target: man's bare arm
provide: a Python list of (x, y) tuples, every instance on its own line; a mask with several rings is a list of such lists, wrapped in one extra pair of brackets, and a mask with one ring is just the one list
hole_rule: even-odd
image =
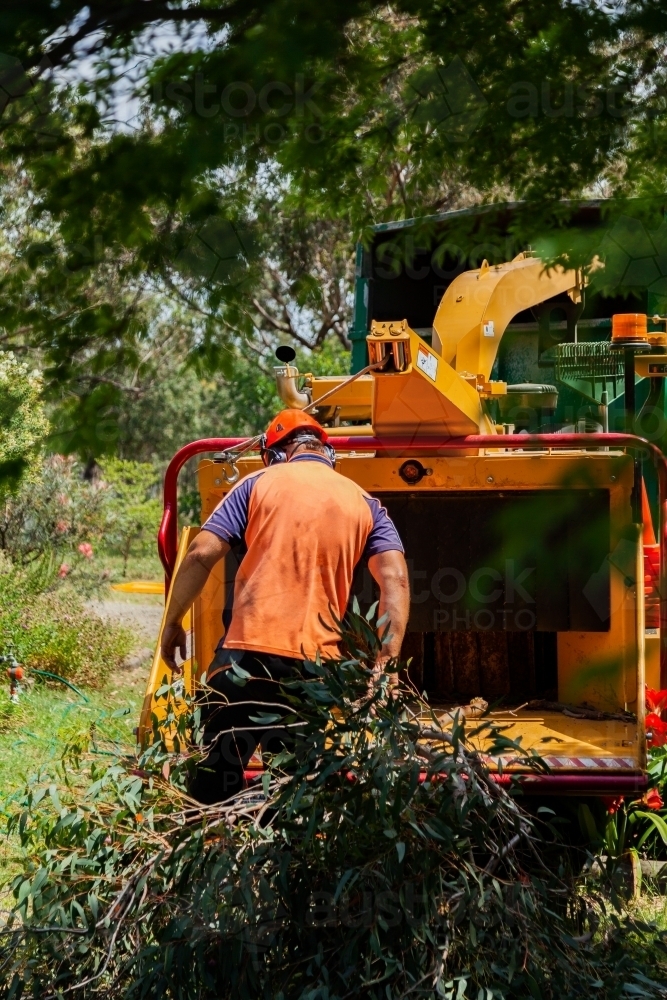
[(368, 561), (369, 570), (381, 589), (378, 612), (378, 619), (386, 615), (390, 624), (387, 642), (383, 644), (382, 651), (376, 663), (376, 668), (382, 668), (389, 659), (398, 657), (406, 630), (410, 606), (410, 592), (407, 566), (403, 553), (399, 551), (393, 550), (371, 556)]
[(201, 592), (214, 565), (227, 554), (230, 548), (229, 544), (209, 530), (202, 530), (192, 542), (176, 575), (171, 596), (168, 615), (162, 635), (161, 654), (164, 661), (173, 671), (180, 673), (181, 669), (175, 662), (175, 649), (179, 648), (182, 660), (186, 658), (186, 639), (184, 630), (181, 624), (184, 614)]

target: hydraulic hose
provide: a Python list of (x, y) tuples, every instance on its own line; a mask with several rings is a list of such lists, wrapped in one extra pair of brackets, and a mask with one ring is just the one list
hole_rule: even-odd
[(83, 692), (70, 682), (64, 678), (52, 672), (32, 668), (31, 673), (58, 681), (69, 688), (79, 696), (86, 702), (90, 701), (88, 698)]

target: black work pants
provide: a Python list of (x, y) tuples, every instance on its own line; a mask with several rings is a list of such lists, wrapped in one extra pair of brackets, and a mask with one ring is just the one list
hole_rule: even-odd
[[(198, 768), (189, 792), (202, 804), (210, 804), (227, 799), (244, 788), (244, 769), (259, 744), (264, 754), (276, 754), (287, 746), (288, 733), (278, 722), (263, 724), (251, 720), (260, 714), (285, 716), (291, 712), (280, 692), (280, 681), (301, 674), (303, 660), (277, 657), (263, 652), (231, 651), (222, 649), (217, 652), (207, 674), (208, 690), (200, 695), (201, 723), (207, 755)], [(238, 683), (230, 666), (232, 655), (239, 666), (251, 676), (242, 686)]]

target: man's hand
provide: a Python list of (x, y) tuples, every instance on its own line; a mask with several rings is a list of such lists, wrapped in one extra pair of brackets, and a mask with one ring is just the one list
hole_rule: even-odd
[[(372, 672), (368, 687), (368, 698), (373, 697), (381, 681), (382, 676), (387, 673), (386, 667), (392, 657), (381, 654), (376, 660)], [(388, 675), (388, 685), (387, 683), (388, 694), (392, 697), (396, 697), (398, 693), (399, 677), (397, 672), (390, 672)]]
[(175, 660), (175, 650), (179, 649), (180, 655), (182, 660), (186, 660), (186, 634), (181, 623), (177, 622), (165, 625), (162, 636), (161, 647), (161, 656), (167, 666), (171, 668), (174, 675), (178, 675), (182, 674), (183, 670), (182, 666), (177, 664)]

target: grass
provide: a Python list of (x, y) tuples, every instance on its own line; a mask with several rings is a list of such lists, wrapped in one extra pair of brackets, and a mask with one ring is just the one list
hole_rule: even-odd
[[(85, 733), (95, 732), (101, 739), (112, 740), (120, 746), (134, 744), (133, 728), (137, 725), (144, 692), (146, 669), (125, 672), (100, 689), (83, 688), (87, 701), (57, 682), (38, 683), (22, 694), (18, 706), (10, 703), (8, 687), (0, 689), (0, 827), (4, 822), (11, 808), (12, 795), (24, 787), (31, 777), (41, 772), (52, 772), (59, 764), (65, 747)], [(1, 838), (0, 843), (0, 890), (16, 872), (16, 844), (13, 838)], [(115, 714), (125, 710), (127, 715)]]
[(132, 556), (128, 563), (127, 574), (123, 576), (123, 560), (121, 556), (103, 552), (95, 556), (101, 572), (109, 569), (109, 583), (121, 582), (133, 580), (162, 580), (164, 576), (164, 570), (156, 553), (142, 556)]
[[(0, 796), (4, 797), (17, 789), (34, 773), (43, 767), (54, 764), (60, 759), (64, 746), (82, 732), (94, 728), (111, 739), (130, 743), (133, 739), (133, 728), (137, 725), (140, 708), (144, 693), (142, 680), (135, 671), (128, 671), (128, 678), (116, 677), (102, 689), (81, 688), (87, 701), (57, 682), (35, 683), (31, 690), (23, 691), (19, 705), (13, 705), (9, 700), (8, 688), (0, 691)], [(113, 713), (127, 707), (130, 711), (126, 717), (113, 717)]]
[[(116, 734), (113, 738), (133, 739), (132, 729), (137, 725), (148, 669), (148, 665), (137, 670), (118, 669), (101, 687), (79, 686), (87, 701), (60, 683), (38, 681), (22, 693), (19, 705), (13, 705), (9, 699), (9, 682), (1, 684), (4, 676), (0, 673), (0, 799), (12, 792), (28, 777), (42, 766), (59, 759), (66, 741), (73, 733), (94, 724)], [(126, 579), (160, 579), (160, 565), (157, 557), (132, 558)], [(156, 595), (133, 595), (114, 591), (108, 586), (98, 595), (101, 600), (112, 600), (115, 604), (142, 605), (162, 605), (162, 599)], [(100, 556), (100, 561), (114, 570), (113, 579), (122, 572), (122, 558)], [(130, 710), (126, 719), (110, 721), (112, 713), (126, 706)], [(135, 629), (135, 649), (146, 648), (146, 638)], [(133, 630), (132, 621), (128, 620), (128, 629)]]
[[(82, 697), (59, 682), (38, 680), (24, 688), (17, 706), (9, 700), (9, 680), (0, 672), (0, 829), (11, 806), (12, 795), (22, 788), (36, 773), (52, 771), (58, 766), (65, 748), (84, 734), (95, 733), (101, 739), (130, 747), (134, 742), (134, 728), (138, 723), (150, 664), (139, 667), (115, 670), (101, 685), (92, 687), (74, 682), (81, 692)], [(15, 856), (16, 844), (10, 839), (0, 837), (0, 886), (6, 883), (16, 869)], [(160, 579), (158, 559), (132, 559), (126, 579)], [(162, 599), (156, 596), (131, 595), (117, 592), (107, 587), (98, 595), (101, 599), (129, 605), (162, 604)], [(104, 558), (104, 566), (113, 566), (112, 580), (122, 579), (122, 559)], [(147, 647), (147, 638), (128, 620), (127, 627), (135, 633), (134, 649)]]
[(641, 895), (629, 904), (632, 914), (639, 920), (654, 924), (662, 931), (667, 931), (667, 897), (664, 885), (658, 886), (653, 880), (643, 879)]

